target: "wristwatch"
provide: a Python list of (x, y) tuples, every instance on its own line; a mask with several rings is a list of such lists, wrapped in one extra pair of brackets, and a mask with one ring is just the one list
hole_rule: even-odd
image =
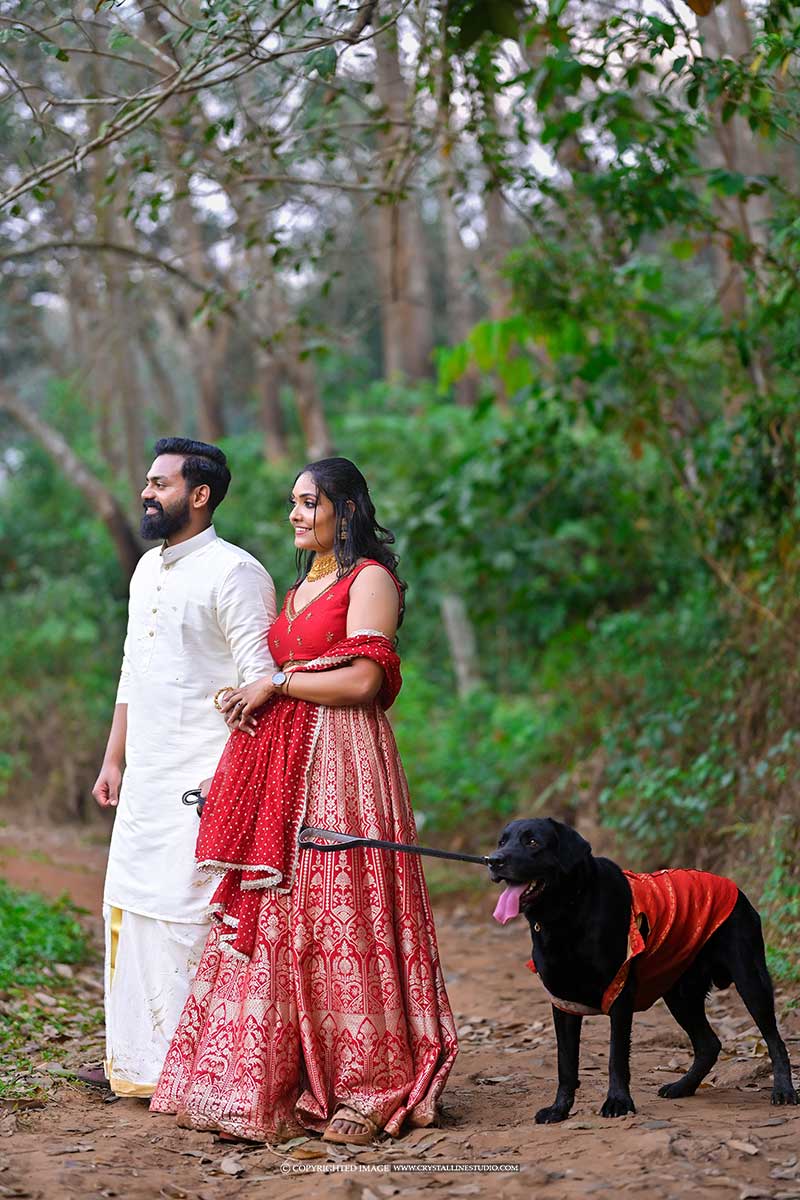
[(286, 682), (288, 678), (287, 673), (281, 670), (277, 670), (272, 676), (271, 681), (274, 686), (278, 688), (282, 687)]

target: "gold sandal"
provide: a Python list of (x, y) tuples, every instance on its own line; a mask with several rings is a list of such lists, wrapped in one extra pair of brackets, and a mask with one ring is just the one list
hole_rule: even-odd
[[(343, 1144), (368, 1145), (372, 1143), (378, 1132), (377, 1126), (371, 1120), (355, 1110), (345, 1105), (341, 1105), (335, 1112), (322, 1136), (322, 1140), (330, 1143)], [(347, 1122), (361, 1126), (361, 1132), (349, 1134), (338, 1132), (331, 1128), (338, 1122)]]

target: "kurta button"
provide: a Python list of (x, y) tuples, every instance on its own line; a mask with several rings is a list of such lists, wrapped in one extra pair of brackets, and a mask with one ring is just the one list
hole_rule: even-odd
[(155, 636), (154, 635), (154, 631), (152, 630), (150, 630), (148, 634), (151, 637)]
[(158, 609), (154, 607), (152, 610), (152, 613), (157, 613)]

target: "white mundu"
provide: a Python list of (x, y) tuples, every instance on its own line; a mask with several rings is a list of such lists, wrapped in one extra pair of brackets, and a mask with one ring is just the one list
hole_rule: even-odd
[(127, 705), (126, 767), (110, 847), (104, 897), (106, 936), (106, 1072), (117, 1095), (151, 1095), (189, 990), (208, 930), (207, 906), (216, 883), (197, 872), (194, 856), (198, 822), (195, 809), (181, 804), (182, 794), (213, 774), (230, 732), (213, 704), (214, 695), (221, 687), (251, 682), (276, 670), (265, 639), (276, 612), (274, 584), (262, 565), (247, 552), (219, 538), (212, 527), (181, 543), (145, 552), (131, 579), (128, 625), (117, 702)]

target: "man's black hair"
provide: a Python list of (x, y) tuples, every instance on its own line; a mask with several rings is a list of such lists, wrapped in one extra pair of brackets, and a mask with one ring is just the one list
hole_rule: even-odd
[(211, 514), (226, 496), (231, 479), (231, 475), (224, 452), (216, 446), (191, 439), (176, 437), (159, 438), (154, 447), (154, 455), (171, 454), (183, 456), (182, 474), (190, 489), (205, 483), (209, 488), (210, 494), (208, 505)]

